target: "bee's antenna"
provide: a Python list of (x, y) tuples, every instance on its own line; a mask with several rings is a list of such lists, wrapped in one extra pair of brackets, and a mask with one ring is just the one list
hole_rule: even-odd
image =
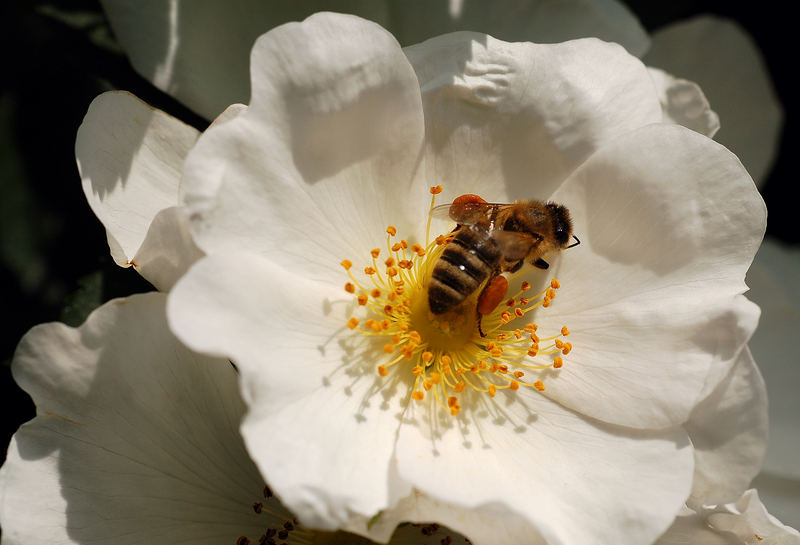
[(574, 247), (580, 244), (581, 242), (578, 238), (578, 237), (573, 234), (574, 235), (572, 235), (575, 240), (575, 242), (567, 247), (567, 249)]

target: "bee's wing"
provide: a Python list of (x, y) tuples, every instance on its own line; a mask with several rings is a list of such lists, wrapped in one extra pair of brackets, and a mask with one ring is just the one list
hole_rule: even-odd
[(531, 251), (536, 246), (541, 242), (542, 238), (534, 233), (500, 230), (502, 229), (495, 229), (488, 233), (488, 236), (493, 239), (498, 246), (505, 259), (509, 261), (516, 261), (525, 258)]
[(498, 203), (487, 203), (468, 202), (464, 203), (452, 203), (440, 205), (433, 208), (431, 212), (432, 217), (440, 219), (449, 219), (461, 225), (490, 224), (499, 210), (510, 205)]

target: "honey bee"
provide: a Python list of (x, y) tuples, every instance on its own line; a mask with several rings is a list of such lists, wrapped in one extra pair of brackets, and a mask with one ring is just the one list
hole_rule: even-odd
[[(520, 269), (526, 261), (537, 268), (548, 269), (549, 264), (542, 258), (550, 253), (578, 245), (580, 241), (573, 235), (569, 210), (562, 205), (531, 200), (507, 204), (489, 203), (477, 195), (467, 194), (456, 198), (452, 203), (435, 207), (432, 212), (433, 217), (449, 218), (458, 224), (444, 250), (434, 266), (428, 292), (428, 301), (431, 312), (436, 315), (445, 313), (456, 307), (485, 283), (477, 302), (478, 326), (481, 336), (485, 336), (480, 327), (480, 316), (490, 313), (505, 297), (509, 283), (502, 273), (513, 273)], [(571, 237), (576, 241), (568, 245)]]

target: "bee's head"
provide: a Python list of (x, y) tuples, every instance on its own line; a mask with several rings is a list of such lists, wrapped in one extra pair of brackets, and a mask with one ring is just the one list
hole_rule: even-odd
[(553, 230), (554, 238), (557, 244), (561, 247), (565, 247), (567, 244), (572, 234), (572, 224), (568, 209), (564, 206), (553, 203), (547, 203), (547, 208), (552, 212)]

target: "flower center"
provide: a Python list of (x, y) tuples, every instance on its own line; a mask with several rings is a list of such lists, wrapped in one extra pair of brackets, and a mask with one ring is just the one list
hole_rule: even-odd
[[(515, 279), (531, 268), (514, 273), (509, 279), (519, 288), (488, 314), (477, 314), (478, 301), (484, 287), (492, 278), (486, 278), (478, 289), (466, 295), (464, 301), (446, 312), (434, 315), (429, 306), (428, 288), (434, 268), (454, 233), (438, 236), (430, 240), (430, 214), (427, 225), (425, 247), (397, 238), (396, 227), (387, 227), (386, 249), (375, 248), (360, 280), (354, 275), (352, 261), (341, 261), (350, 279), (344, 289), (355, 297), (365, 316), (363, 322), (354, 316), (348, 320), (347, 326), (358, 333), (382, 340), (385, 360), (376, 364), (376, 371), (383, 378), (392, 373), (409, 373), (415, 378), (410, 398), (421, 401), (430, 393), (441, 408), (456, 416), (461, 410), (459, 394), (468, 390), (487, 394), (493, 398), (498, 390), (517, 390), (523, 386), (545, 391), (544, 383), (538, 375), (547, 370), (561, 368), (573, 345), (563, 339), (570, 333), (565, 325), (554, 335), (540, 338), (537, 325), (530, 320), (533, 310), (549, 307), (561, 284), (553, 278), (542, 291), (532, 293), (530, 282), (515, 283)], [(431, 211), (441, 186), (431, 188)]]

